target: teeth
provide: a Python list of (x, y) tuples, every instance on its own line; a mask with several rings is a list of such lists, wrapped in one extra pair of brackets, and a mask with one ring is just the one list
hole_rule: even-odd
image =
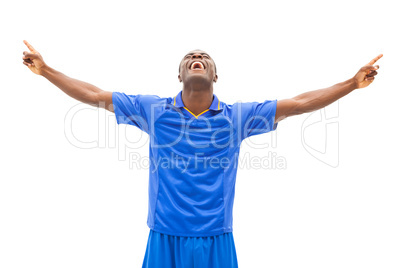
[(194, 65), (197, 64), (199, 64), (201, 67), (201, 69), (204, 69), (204, 65), (200, 62), (193, 62), (191, 66), (191, 69), (194, 69)]

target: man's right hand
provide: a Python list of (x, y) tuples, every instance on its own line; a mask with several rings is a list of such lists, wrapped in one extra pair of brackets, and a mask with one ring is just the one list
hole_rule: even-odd
[(23, 41), (30, 51), (31, 52), (24, 51), (23, 62), (32, 72), (38, 75), (42, 75), (44, 77), (68, 95), (73, 98), (84, 103), (97, 107), (105, 108), (111, 112), (114, 112), (112, 92), (104, 91), (93, 85), (83, 81), (69, 77), (45, 64), (43, 59), (39, 52), (34, 49), (26, 40)]
[(23, 40), (24, 44), (27, 46), (30, 51), (31, 52), (24, 51), (23, 54), (23, 64), (27, 66), (32, 72), (38, 75), (41, 75), (42, 73), (43, 68), (47, 66), (46, 65), (42, 57), (39, 52), (34, 49), (26, 40)]

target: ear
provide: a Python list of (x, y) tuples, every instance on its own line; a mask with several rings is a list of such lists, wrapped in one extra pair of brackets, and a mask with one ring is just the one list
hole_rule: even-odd
[(218, 77), (218, 76), (216, 73), (215, 76), (213, 80), (216, 84)]
[(178, 76), (179, 82), (182, 82), (181, 76), (179, 74)]

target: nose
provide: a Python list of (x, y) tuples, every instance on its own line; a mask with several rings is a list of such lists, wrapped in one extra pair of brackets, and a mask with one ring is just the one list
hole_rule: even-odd
[(196, 53), (192, 55), (192, 59), (203, 59), (203, 56), (201, 54), (197, 53)]

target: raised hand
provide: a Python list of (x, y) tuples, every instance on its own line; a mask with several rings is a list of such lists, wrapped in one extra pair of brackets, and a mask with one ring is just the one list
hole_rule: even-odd
[(374, 80), (375, 79), (375, 75), (377, 75), (377, 70), (379, 69), (379, 65), (373, 65), (384, 55), (380, 54), (359, 70), (357, 74), (353, 78), (356, 84), (356, 88), (362, 88), (366, 87), (371, 84)]
[(30, 52), (24, 51), (23, 54), (24, 56), (22, 57), (23, 61), (23, 64), (27, 66), (32, 72), (38, 75), (41, 75), (42, 68), (46, 66), (46, 65), (42, 57), (39, 52), (34, 49), (26, 40), (23, 40), (24, 43), (28, 48)]

